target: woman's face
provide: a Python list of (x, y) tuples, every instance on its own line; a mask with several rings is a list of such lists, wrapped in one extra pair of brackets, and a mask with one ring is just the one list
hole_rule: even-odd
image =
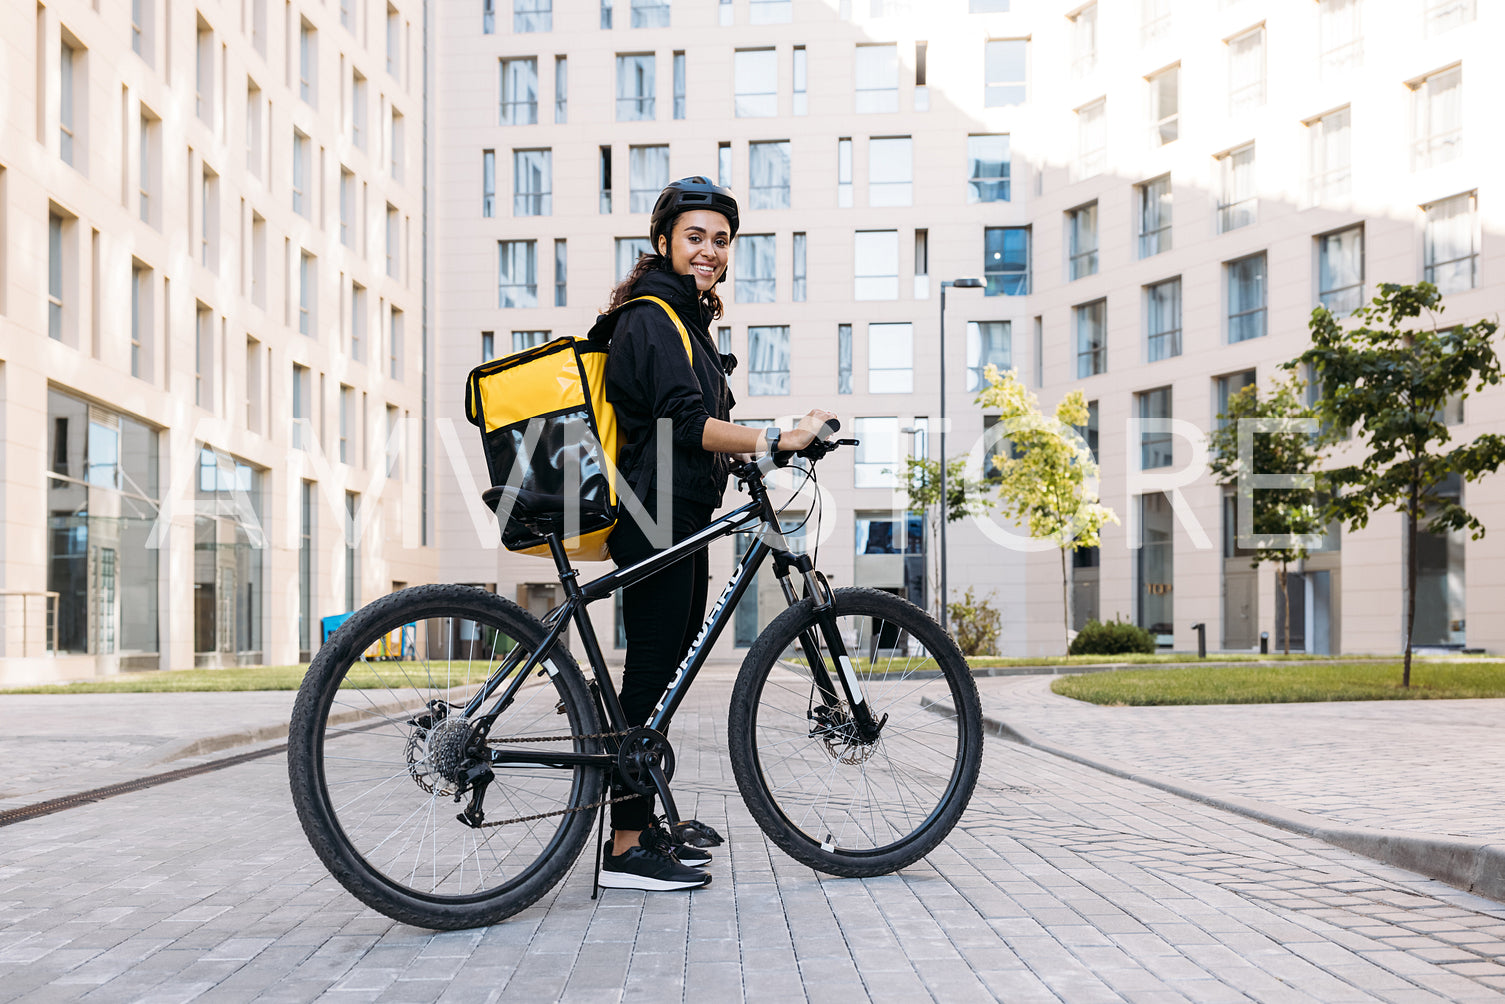
[(694, 275), (698, 291), (703, 293), (713, 288), (728, 266), (732, 237), (728, 220), (720, 213), (710, 210), (692, 210), (681, 214), (675, 220), (670, 239), (660, 236), (658, 252), (668, 256), (674, 273)]

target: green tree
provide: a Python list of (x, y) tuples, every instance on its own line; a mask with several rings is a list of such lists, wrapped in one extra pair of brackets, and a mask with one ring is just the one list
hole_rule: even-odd
[[(1308, 558), (1308, 548), (1316, 545), (1324, 526), (1317, 498), (1315, 470), (1321, 458), (1322, 441), (1305, 429), (1290, 427), (1291, 423), (1307, 419), (1315, 427), (1315, 411), (1301, 400), (1305, 385), (1294, 378), (1275, 384), (1268, 395), (1260, 398), (1258, 385), (1246, 386), (1231, 397), (1210, 440), (1210, 468), (1219, 483), (1238, 485), (1240, 546), (1252, 535), (1252, 563), (1277, 562), (1277, 578), (1285, 614), (1282, 628), (1284, 653), (1290, 653), (1291, 610), (1288, 589), (1288, 563)], [(1249, 475), (1295, 475), (1310, 483), (1285, 487), (1255, 489)], [(1264, 421), (1268, 429), (1243, 427), (1244, 450), (1240, 450), (1242, 420)], [(1248, 513), (1252, 526), (1244, 524)]]
[(1074, 428), (1087, 424), (1089, 408), (1081, 390), (1071, 391), (1056, 407), (1054, 418), (1042, 413), (1035, 395), (1023, 385), (1014, 369), (1002, 374), (990, 364), (984, 373), (988, 384), (975, 399), (981, 407), (999, 412), (998, 428), (1012, 446), (996, 459), (999, 508), (1006, 515), (1025, 524), (1033, 538), (1051, 541), (1060, 552), (1064, 626), (1063, 645), (1070, 642), (1071, 613), (1067, 552), (1100, 545), (1100, 529), (1108, 522), (1119, 523), (1116, 513), (1100, 503), (1097, 494), (1098, 467), (1089, 448)]
[[(938, 460), (910, 456), (906, 458), (905, 477), (908, 499), (907, 512), (924, 515), (926, 520), (927, 550), (930, 555), (934, 582), (939, 583), (940, 548), (937, 542), (942, 508), (940, 504), (940, 465)], [(949, 459), (946, 468), (946, 487), (947, 503), (944, 510), (948, 525), (969, 516), (985, 514), (993, 506), (986, 482), (966, 476), (967, 456)], [(946, 598), (938, 596), (938, 585), (935, 600), (936, 617), (940, 619), (941, 603), (946, 602)]]
[[(1451, 474), (1468, 483), (1498, 469), (1505, 460), (1505, 435), (1482, 433), (1471, 442), (1455, 446), (1443, 418), (1445, 406), (1501, 381), (1501, 365), (1491, 343), (1498, 324), (1487, 320), (1441, 328), (1436, 321), (1443, 308), (1436, 286), (1425, 282), (1414, 285), (1384, 283), (1370, 304), (1353, 312), (1359, 324), (1346, 329), (1328, 310), (1318, 307), (1310, 319), (1312, 346), (1285, 367), (1309, 366), (1320, 395), (1315, 407), (1319, 418), (1335, 429), (1351, 429), (1366, 454), (1362, 461), (1328, 470), (1326, 477), (1333, 490), (1326, 516), (1346, 522), (1352, 530), (1364, 527), (1375, 510), (1397, 508), (1407, 520), (1405, 641), (1403, 686), (1409, 687), (1415, 614), (1418, 527), (1424, 519), (1431, 534), (1467, 529), (1475, 540), (1484, 535), (1484, 525), (1454, 499), (1437, 491)], [(1428, 320), (1411, 327), (1425, 313)]]

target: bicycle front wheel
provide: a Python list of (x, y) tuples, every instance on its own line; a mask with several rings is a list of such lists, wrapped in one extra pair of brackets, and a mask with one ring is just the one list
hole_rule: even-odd
[[(753, 817), (772, 841), (797, 860), (823, 872), (851, 878), (886, 874), (911, 864), (935, 848), (955, 826), (971, 797), (980, 769), (983, 741), (979, 699), (966, 660), (940, 626), (921, 609), (891, 594), (871, 589), (835, 589), (833, 610), (823, 615), (808, 598), (780, 614), (757, 639), (745, 660), (733, 692), (728, 727), (731, 761), (738, 786)], [(821, 627), (821, 617), (830, 616), (873, 719), (882, 724), (877, 739), (862, 738), (845, 700), (824, 697), (811, 664), (818, 659), (844, 699), (839, 677), (843, 670)]]
[[(289, 731), (289, 774), (296, 811), (315, 852), (338, 881), (362, 902), (398, 921), (434, 929), (456, 929), (493, 923), (528, 907), (554, 886), (575, 861), (589, 834), (603, 786), (602, 767), (497, 763), (483, 802), (487, 826), (474, 828), (456, 818), (465, 802), (456, 800), (471, 723), (464, 714), (465, 704), (500, 666), (537, 652), (545, 634), (542, 624), (519, 607), (485, 590), (457, 585), (430, 585), (404, 590), (370, 604), (351, 617), (318, 652), (299, 691)], [(598, 714), (588, 689), (570, 654), (556, 645), (488, 733), (490, 750), (600, 752)]]

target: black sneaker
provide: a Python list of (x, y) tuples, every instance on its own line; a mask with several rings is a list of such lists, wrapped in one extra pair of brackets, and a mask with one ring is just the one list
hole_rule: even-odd
[[(709, 884), (712, 878), (710, 874), (682, 863), (671, 854), (643, 846), (640, 836), (640, 844), (619, 856), (608, 852), (604, 854), (599, 883), (604, 888), (634, 889), (648, 891), (669, 891), (701, 888)], [(651, 831), (644, 831), (645, 836)]]

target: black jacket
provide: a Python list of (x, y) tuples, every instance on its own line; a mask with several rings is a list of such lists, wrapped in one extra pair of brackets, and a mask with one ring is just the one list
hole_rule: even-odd
[(647, 302), (626, 307), (616, 314), (606, 369), (606, 396), (616, 409), (620, 441), (618, 465), (640, 501), (653, 492), (658, 481), (656, 423), (661, 417), (672, 420), (672, 495), (720, 506), (729, 475), (730, 458), (703, 449), (702, 430), (708, 417), (728, 421), (735, 402), (723, 371), (723, 361), (707, 328), (711, 319), (700, 303), (694, 276), (654, 270), (640, 278), (632, 294), (657, 296), (673, 307), (692, 337), (693, 369), (677, 329), (659, 306)]

